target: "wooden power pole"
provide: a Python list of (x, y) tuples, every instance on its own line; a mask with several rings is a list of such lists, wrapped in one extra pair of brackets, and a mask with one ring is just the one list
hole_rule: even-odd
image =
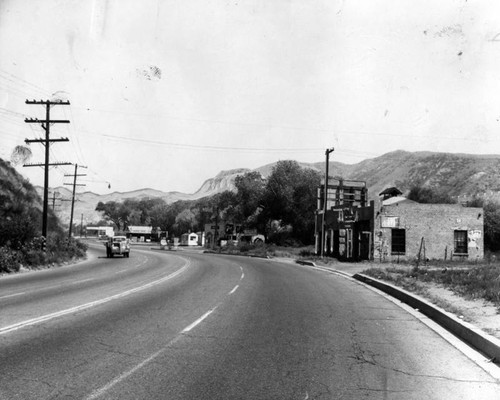
[(29, 118), (24, 119), (26, 123), (37, 123), (41, 125), (45, 132), (45, 139), (26, 139), (24, 142), (28, 144), (33, 143), (42, 143), (45, 147), (45, 162), (37, 164), (24, 164), (23, 167), (44, 166), (44, 192), (43, 205), (42, 228), (42, 236), (47, 238), (48, 193), (49, 185), (49, 166), (68, 165), (72, 164), (68, 162), (58, 163), (50, 163), (49, 158), (50, 151), (49, 153), (50, 144), (56, 142), (66, 142), (70, 140), (66, 138), (50, 139), (50, 128), (51, 124), (60, 123), (69, 123), (69, 120), (50, 120), (50, 107), (56, 105), (70, 105), (69, 101), (59, 101), (42, 100), (38, 101), (34, 100), (26, 100), (26, 104), (30, 104), (45, 105), (46, 111), (46, 116), (44, 120)]
[[(77, 173), (78, 169), (78, 164), (75, 164), (75, 170), (74, 175), (68, 174), (63, 175), (69, 177), (74, 177), (73, 183), (65, 183), (65, 185), (71, 185), (73, 186), (72, 195), (71, 212), (70, 217), (69, 232), (69, 236), (67, 237), (71, 238), (72, 233), (72, 229), (74, 210), (76, 186), (87, 186), (84, 184), (78, 184), (76, 183), (78, 175), (79, 176), (86, 176), (86, 174), (79, 174)], [(88, 167), (82, 166), (79, 167), (82, 168), (86, 168)]]

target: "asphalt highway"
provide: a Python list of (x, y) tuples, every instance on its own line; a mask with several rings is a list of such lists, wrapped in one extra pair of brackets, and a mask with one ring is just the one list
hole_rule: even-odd
[(106, 259), (103, 245), (92, 247), (90, 260), (76, 265), (0, 278), (0, 399), (370, 399), (500, 399), (500, 383), (418, 319), (384, 297), (354, 281), (305, 267), (268, 260), (182, 251), (170, 252), (133, 247), (130, 258)]

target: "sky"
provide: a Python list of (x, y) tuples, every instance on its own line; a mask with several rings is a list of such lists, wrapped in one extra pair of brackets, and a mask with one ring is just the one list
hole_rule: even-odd
[[(27, 118), (45, 118), (45, 106), (25, 104), (25, 100), (68, 100), (71, 104), (51, 106), (51, 119), (70, 119), (70, 124), (53, 124), (50, 129), (51, 138), (69, 138), (69, 142), (55, 142), (50, 147), (50, 161), (79, 164), (79, 190), (102, 194), (147, 188), (194, 193), (204, 182), (223, 170), (258, 167), (281, 160), (324, 162), (326, 149), (334, 147), (329, 160), (352, 164), (396, 150), (484, 154), (500, 154), (500, 1), (459, 0), (308, 0), (163, 0), (0, 0), (0, 158), (10, 161), (12, 150), (26, 140), (44, 137), (44, 130), (37, 124), (23, 122)], [(72, 183), (74, 165), (50, 167), (50, 187)], [(42, 167), (23, 167), (21, 162), (15, 168), (35, 185), (44, 185)], [(31, 164), (44, 162), (44, 145), (31, 143)]]

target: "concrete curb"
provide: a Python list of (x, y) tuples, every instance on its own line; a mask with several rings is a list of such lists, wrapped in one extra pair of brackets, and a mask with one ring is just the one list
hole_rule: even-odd
[(295, 261), (297, 264), (311, 266), (316, 267), (316, 264), (314, 262), (305, 260), (297, 260)]
[(456, 336), (488, 357), (496, 364), (500, 363), (500, 340), (465, 322), (445, 311), (440, 309), (423, 299), (404, 290), (389, 284), (362, 274), (353, 274), (353, 278), (378, 289), (392, 296), (416, 309), (452, 333)]

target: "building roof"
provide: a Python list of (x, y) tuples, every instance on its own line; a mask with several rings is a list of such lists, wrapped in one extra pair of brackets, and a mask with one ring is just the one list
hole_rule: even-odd
[(151, 234), (152, 232), (152, 226), (128, 226), (128, 230), (130, 233), (141, 234)]
[(391, 188), (387, 188), (380, 193), (379, 196), (387, 195), (394, 196), (398, 196), (403, 194), (400, 190), (395, 187), (389, 187)]
[(382, 201), (382, 205), (391, 205), (403, 203), (416, 203), (415, 201), (407, 199), (406, 197), (400, 196), (395, 196), (386, 199)]

